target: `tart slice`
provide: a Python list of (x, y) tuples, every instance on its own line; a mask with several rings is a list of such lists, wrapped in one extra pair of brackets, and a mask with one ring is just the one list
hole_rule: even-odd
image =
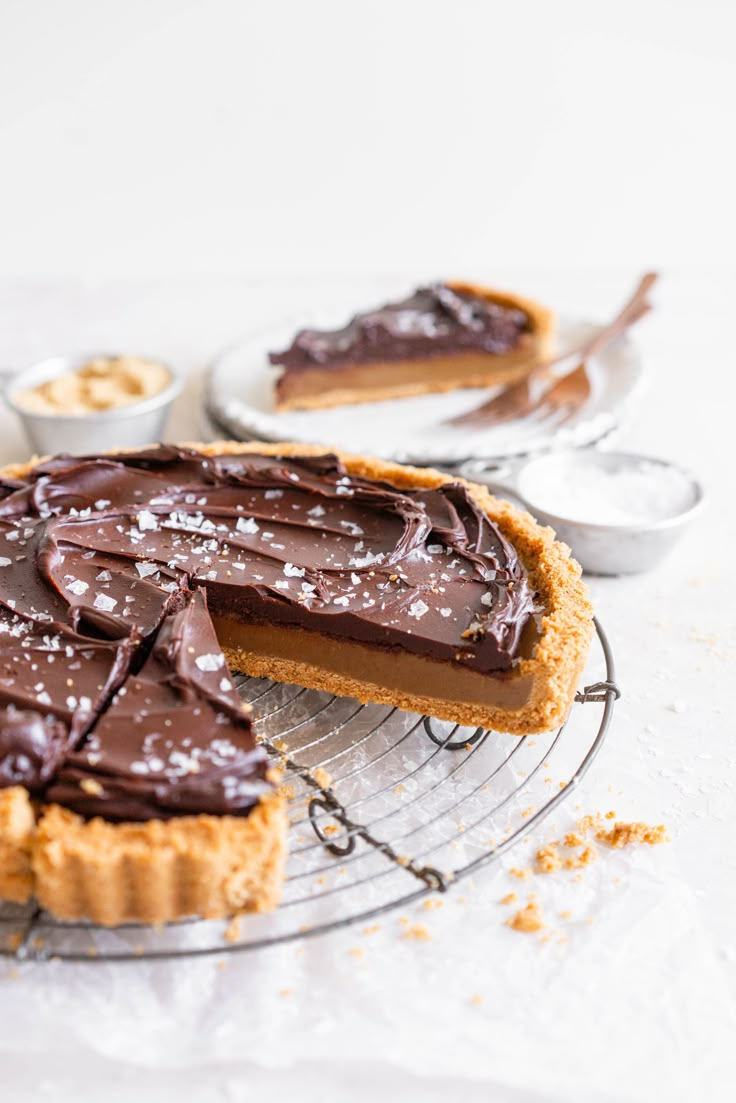
[(355, 316), (343, 329), (333, 331), (306, 329), (299, 332), (288, 349), (268, 355), (271, 363), (283, 369), (274, 389), (277, 410), (312, 409), (514, 382), (551, 354), (555, 319), (550, 311), (533, 300), (467, 283), (452, 282), (420, 287), (407, 298)]

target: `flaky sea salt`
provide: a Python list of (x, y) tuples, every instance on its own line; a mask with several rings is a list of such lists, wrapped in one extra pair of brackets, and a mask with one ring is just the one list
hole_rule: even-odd
[(246, 534), (256, 534), (259, 530), (259, 526), (253, 518), (241, 518), (236, 521), (236, 530), (241, 533)]
[(212, 654), (206, 654), (196, 657), (195, 662), (196, 666), (203, 672), (212, 672), (221, 669), (224, 665), (225, 660), (223, 654), (210, 653)]
[(141, 578), (145, 578), (159, 572), (159, 567), (156, 563), (144, 562), (136, 562), (135, 565), (137, 573)]
[(158, 527), (158, 522), (156, 517), (150, 510), (143, 510), (138, 514), (136, 519), (138, 526), (141, 531), (156, 531)]
[(96, 609), (107, 612), (111, 612), (118, 603), (116, 599), (111, 598), (109, 595), (101, 593), (97, 593), (93, 604)]
[(616, 462), (605, 453), (592, 457), (583, 455), (563, 455), (551, 460), (533, 462), (521, 473), (519, 490), (532, 506), (554, 516), (584, 523), (620, 526), (654, 523), (676, 516), (694, 504), (693, 484), (685, 472), (667, 464), (634, 457)]

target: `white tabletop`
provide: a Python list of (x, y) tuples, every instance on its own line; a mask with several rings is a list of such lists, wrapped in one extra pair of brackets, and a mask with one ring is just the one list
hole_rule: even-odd
[[(368, 936), (359, 928), (226, 959), (86, 966), (47, 964), (0, 965), (0, 1068), (11, 1099), (252, 1099), (259, 1090), (310, 1099), (488, 1100), (579, 1103), (730, 1098), (736, 979), (736, 859), (731, 849), (735, 835), (736, 730), (730, 703), (736, 658), (731, 556), (736, 543), (732, 446), (736, 392), (730, 326), (736, 280), (672, 274), (660, 284), (658, 312), (639, 327), (650, 388), (618, 439), (624, 446), (676, 459), (698, 471), (709, 491), (709, 508), (664, 564), (646, 577), (590, 580), (596, 608), (614, 647), (623, 696), (603, 750), (575, 796), (503, 865), (527, 866), (534, 848), (571, 825), (581, 813), (615, 809), (619, 818), (666, 824), (673, 840), (666, 846), (605, 853), (578, 881), (537, 877), (534, 885), (545, 907), (574, 913), (556, 926), (567, 936), (565, 943), (510, 931), (498, 900), (512, 889), (527, 892), (501, 865), (489, 866), (451, 892), (440, 910), (410, 909), (409, 919), (426, 924), (431, 941), (404, 940), (398, 913), (383, 917), (380, 930)], [(10, 285), (0, 288), (0, 362), (16, 368), (51, 353), (113, 347), (163, 357), (192, 373), (168, 428), (168, 439), (197, 439), (199, 374), (208, 357), (248, 328), (315, 301), (358, 304), (397, 286), (370, 281), (345, 287), (230, 282)], [(605, 318), (624, 296), (637, 273), (585, 277), (519, 274), (516, 285), (570, 314)], [(26, 458), (29, 450), (12, 415), (0, 414), (0, 462)]]

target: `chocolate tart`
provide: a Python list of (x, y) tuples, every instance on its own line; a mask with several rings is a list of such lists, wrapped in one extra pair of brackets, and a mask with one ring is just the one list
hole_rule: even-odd
[(285, 857), (286, 820), (283, 796), (227, 668), (435, 715), (449, 720), (522, 734), (551, 729), (562, 721), (572, 701), (592, 633), (592, 613), (578, 567), (551, 532), (478, 486), (434, 472), (303, 445), (222, 444), (171, 446), (93, 457), (60, 457), (0, 472), (0, 897), (21, 902), (33, 895), (56, 916), (113, 925), (128, 921), (163, 922), (191, 915), (218, 917), (276, 905)]
[(530, 299), (468, 283), (451, 282), (419, 288), (410, 297), (355, 316), (343, 329), (332, 331), (306, 329), (299, 332), (288, 349), (268, 354), (271, 363), (283, 369), (275, 385), (275, 401), (277, 410), (312, 409), (449, 391), (460, 388), (510, 384), (525, 376), (534, 365), (551, 357), (556, 319), (548, 309)]

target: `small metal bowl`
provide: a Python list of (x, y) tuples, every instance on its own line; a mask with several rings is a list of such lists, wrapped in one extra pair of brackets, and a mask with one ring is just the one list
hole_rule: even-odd
[(585, 449), (574, 454), (576, 463), (587, 463), (609, 471), (644, 462), (679, 471), (690, 488), (687, 504), (678, 512), (662, 519), (626, 524), (605, 524), (586, 522), (560, 516), (546, 511), (537, 504), (528, 489), (540, 465), (560, 463), (560, 454), (556, 453), (500, 466), (481, 461), (468, 461), (460, 470), (464, 477), (482, 483), (495, 492), (513, 498), (541, 522), (552, 527), (558, 538), (570, 547), (573, 554), (586, 572), (601, 575), (633, 574), (651, 569), (667, 554), (702, 507), (704, 499), (703, 487), (694, 476), (678, 465), (647, 456), (615, 451)]
[(118, 448), (132, 448), (144, 446), (160, 439), (172, 404), (182, 389), (182, 378), (167, 364), (163, 365), (169, 373), (171, 382), (164, 390), (148, 398), (113, 409), (81, 415), (41, 414), (24, 409), (16, 400), (16, 395), (49, 380), (72, 373), (93, 359), (115, 355), (107, 353), (95, 353), (81, 356), (60, 356), (47, 359), (11, 376), (4, 389), (6, 404), (20, 417), (32, 448), (40, 454), (100, 452)]

